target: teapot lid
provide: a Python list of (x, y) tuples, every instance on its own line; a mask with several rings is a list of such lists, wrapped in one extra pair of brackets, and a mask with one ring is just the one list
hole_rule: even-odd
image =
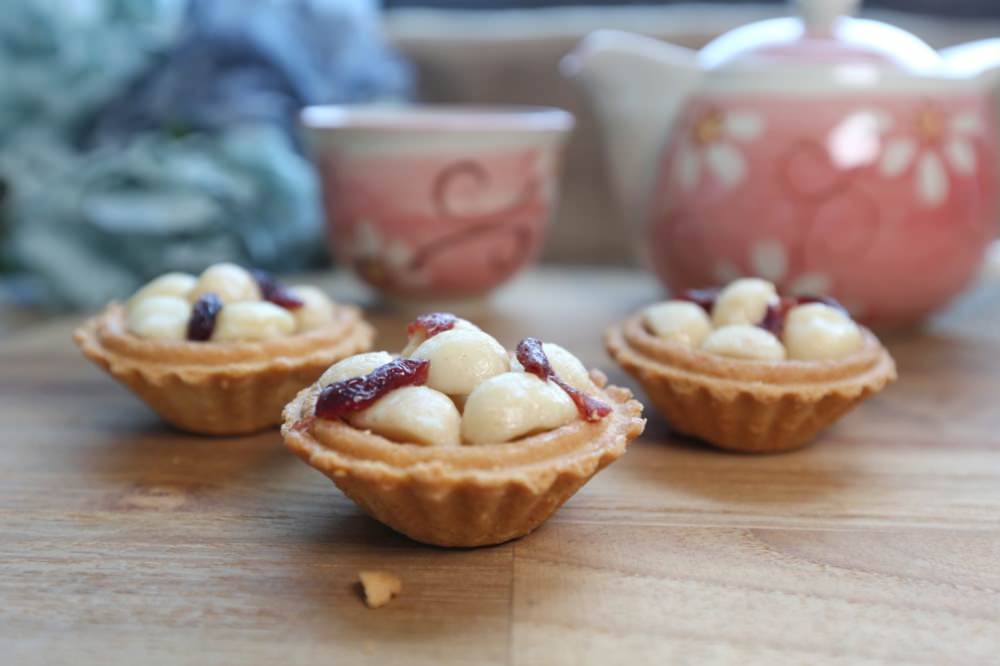
[(797, 66), (810, 65), (867, 64), (922, 74), (939, 73), (942, 68), (942, 59), (934, 49), (911, 33), (883, 22), (849, 17), (861, 0), (794, 0), (799, 16), (759, 21), (727, 32), (709, 43), (698, 54), (699, 61), (706, 68), (792, 64)]

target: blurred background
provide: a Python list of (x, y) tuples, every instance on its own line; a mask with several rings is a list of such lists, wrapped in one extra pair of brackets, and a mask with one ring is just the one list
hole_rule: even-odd
[[(329, 266), (317, 183), (295, 123), (304, 104), (418, 100), (431, 102), (540, 104), (567, 108), (579, 122), (568, 149), (560, 207), (544, 251), (545, 262), (626, 266), (634, 261), (619, 213), (611, 201), (596, 125), (579, 91), (559, 75), (558, 62), (582, 36), (597, 28), (619, 28), (695, 48), (739, 24), (789, 13), (785, 2), (606, 2), (578, 0), (249, 0), (4, 0), (0, 15), (0, 312), (52, 312), (93, 309), (169, 269), (197, 272), (207, 264), (225, 259), (281, 272), (313, 271)], [(993, 0), (884, 0), (864, 4), (863, 15), (888, 20), (939, 47), (1000, 35), (1000, 4)]]

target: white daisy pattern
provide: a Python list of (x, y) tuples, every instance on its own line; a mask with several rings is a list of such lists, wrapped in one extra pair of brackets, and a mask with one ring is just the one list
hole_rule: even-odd
[(763, 119), (759, 114), (747, 111), (708, 109), (697, 114), (691, 123), (689, 129), (678, 150), (674, 173), (678, 184), (685, 190), (694, 190), (705, 176), (710, 176), (724, 187), (730, 189), (742, 183), (747, 173), (747, 161), (739, 145), (759, 137), (763, 130)]
[[(805, 272), (795, 276), (789, 275), (788, 253), (783, 243), (774, 239), (764, 239), (756, 242), (751, 246), (748, 259), (751, 274), (768, 280), (779, 286), (782, 291), (790, 295), (827, 295), (833, 286), (832, 276), (823, 272)], [(723, 260), (716, 263), (714, 267), (714, 276), (720, 284), (726, 284), (745, 275), (733, 262)]]
[(362, 219), (357, 222), (353, 236), (350, 255), (354, 266), (365, 279), (376, 285), (392, 284), (404, 279), (411, 285), (424, 285), (427, 281), (427, 276), (421, 271), (413, 269), (414, 252), (412, 248), (399, 240), (384, 239), (376, 223), (368, 219)]
[(983, 122), (979, 114), (971, 111), (963, 111), (949, 118), (936, 106), (926, 105), (916, 115), (912, 132), (888, 140), (879, 162), (879, 169), (883, 175), (890, 177), (901, 177), (913, 167), (915, 191), (920, 201), (926, 206), (935, 207), (945, 202), (949, 195), (950, 183), (949, 169), (959, 175), (971, 175), (978, 165), (972, 139), (983, 131)]

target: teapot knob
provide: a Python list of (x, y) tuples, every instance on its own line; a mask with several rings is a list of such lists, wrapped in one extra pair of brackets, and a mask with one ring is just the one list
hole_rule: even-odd
[(853, 13), (860, 4), (860, 0), (795, 0), (800, 15), (809, 32), (827, 32), (838, 18)]

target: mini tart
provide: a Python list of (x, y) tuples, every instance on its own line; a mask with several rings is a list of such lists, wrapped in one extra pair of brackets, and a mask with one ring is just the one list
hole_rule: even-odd
[(675, 430), (699, 438), (724, 449), (754, 453), (790, 451), (806, 445), (820, 432), (862, 401), (896, 379), (895, 365), (890, 355), (870, 331), (862, 328), (863, 342), (859, 350), (842, 359), (830, 361), (754, 361), (731, 359), (658, 338), (647, 330), (640, 313), (609, 329), (605, 337), (607, 351), (625, 370), (635, 377)]
[(439, 546), (470, 547), (497, 544), (526, 535), (535, 529), (593, 476), (624, 453), (628, 443), (643, 431), (642, 407), (626, 389), (607, 385), (605, 375), (593, 370), (590, 375), (599, 390), (592, 395), (613, 407), (611, 413), (596, 423), (579, 419), (558, 428), (507, 443), (451, 447), (429, 447), (401, 444), (339, 421), (314, 418), (315, 404), (322, 387), (318, 383), (303, 390), (284, 410), (283, 438), (290, 449), (328, 477), (369, 515), (415, 540)]
[(375, 333), (353, 306), (334, 305), (334, 315), (330, 324), (312, 331), (263, 341), (219, 342), (165, 341), (141, 338), (128, 331), (125, 306), (112, 302), (102, 313), (89, 319), (74, 332), (74, 340), (87, 357), (133, 391), (166, 421), (182, 430), (209, 435), (237, 435), (255, 432), (281, 423), (281, 408), (304, 386), (314, 382), (332, 362), (370, 348)]

